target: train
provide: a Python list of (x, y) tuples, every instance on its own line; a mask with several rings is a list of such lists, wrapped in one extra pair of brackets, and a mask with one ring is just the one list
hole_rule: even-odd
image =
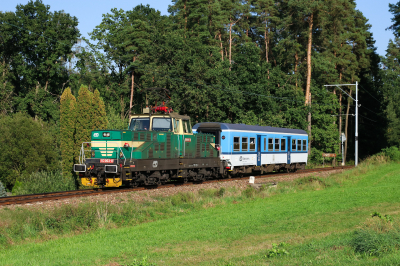
[(227, 178), (257, 171), (264, 173), (275, 171), (293, 171), (306, 168), (308, 156), (308, 133), (303, 130), (239, 124), (234, 124), (211, 122), (199, 123), (191, 127), (190, 116), (174, 113), (170, 108), (145, 108), (142, 114), (131, 115), (128, 130), (95, 130), (91, 132), (91, 141), (82, 143), (78, 163), (74, 165), (73, 170), (78, 174), (83, 186), (94, 187), (116, 187), (125, 186), (134, 187), (138, 186), (161, 185), (173, 180), (181, 182), (196, 181), (200, 182), (210, 179)]

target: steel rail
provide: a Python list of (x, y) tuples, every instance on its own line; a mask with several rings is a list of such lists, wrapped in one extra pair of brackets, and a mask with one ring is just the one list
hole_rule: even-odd
[[(180, 183), (173, 183), (164, 185), (129, 188), (101, 188), (78, 190), (71, 191), (55, 192), (36, 194), (2, 197), (0, 199), (0, 206), (22, 204), (64, 199), (71, 198), (92, 196), (97, 195), (111, 193), (120, 193), (137, 191), (168, 188), (183, 186), (188, 186), (198, 184), (202, 184), (224, 182), (228, 182), (238, 180), (242, 180), (248, 177), (249, 175), (245, 177), (240, 177), (210, 180), (194, 182)], [(337, 167), (329, 167), (312, 169), (298, 170), (296, 172), (280, 173), (271, 173), (263, 175), (254, 175), (256, 179), (263, 178), (272, 178), (291, 175), (307, 173), (320, 172), (338, 170), (353, 168), (355, 166), (341, 166)]]

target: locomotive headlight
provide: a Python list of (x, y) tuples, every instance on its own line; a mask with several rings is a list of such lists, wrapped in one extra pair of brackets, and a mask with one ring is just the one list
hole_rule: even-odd
[(103, 132), (103, 137), (110, 137), (110, 132)]
[(96, 157), (95, 156), (95, 151), (93, 150), (92, 149), (91, 154), (92, 158)]

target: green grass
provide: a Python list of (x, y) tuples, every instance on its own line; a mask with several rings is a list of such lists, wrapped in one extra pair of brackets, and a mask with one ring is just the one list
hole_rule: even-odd
[[(38, 237), (31, 241), (26, 240), (4, 247), (0, 254), (0, 265), (104, 265), (114, 262), (125, 265), (133, 265), (135, 260), (146, 258), (148, 262), (158, 265), (353, 265), (400, 265), (400, 253), (396, 244), (399, 228), (396, 222), (399, 218), (400, 196), (400, 164), (383, 164), (385, 165), (368, 164), (328, 179), (306, 178), (294, 182), (280, 183), (276, 189), (266, 188), (262, 191), (254, 193), (249, 189), (242, 191), (203, 191), (198, 194), (182, 194), (147, 204), (154, 216), (146, 212), (146, 207), (135, 205), (148, 219), (134, 219), (130, 216), (130, 221), (136, 221), (135, 226), (114, 221), (111, 214), (105, 216), (102, 226), (99, 226), (100, 217), (96, 222), (97, 226), (87, 229), (87, 233), (76, 235), (75, 229), (58, 234), (52, 231), (53, 240)], [(370, 241), (363, 248), (384, 247), (379, 253), (365, 254), (356, 248), (360, 241)], [(284, 247), (288, 254), (281, 253), (275, 256), (267, 256), (274, 244), (287, 243)], [(370, 217), (375, 212), (391, 215), (394, 221), (377, 227), (376, 223), (383, 223), (379, 217)]]

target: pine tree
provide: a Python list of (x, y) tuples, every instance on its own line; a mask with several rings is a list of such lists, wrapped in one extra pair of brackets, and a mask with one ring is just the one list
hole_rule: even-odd
[(383, 92), (385, 97), (384, 101), (386, 106), (385, 112), (388, 120), (388, 125), (386, 133), (386, 137), (389, 145), (393, 145), (400, 146), (400, 95), (399, 91), (400, 81), (399, 74), (400, 76), (400, 38), (395, 38), (395, 41), (390, 40), (387, 51), (386, 57), (383, 61), (383, 69), (382, 71), (384, 84), (383, 87)]
[(397, 37), (400, 37), (400, 1), (399, 1), (395, 4), (389, 4), (389, 12), (390, 12), (395, 16), (391, 19), (393, 23), (390, 27), (387, 28), (394, 31), (394, 35)]
[(142, 64), (149, 55), (149, 50), (151, 46), (151, 40), (150, 36), (155, 33), (155, 29), (158, 18), (160, 18), (160, 12), (153, 9), (148, 6), (139, 5), (131, 11), (126, 12), (128, 23), (124, 30), (125, 40), (120, 44), (124, 50), (126, 54), (122, 57), (126, 62), (130, 62), (125, 72), (131, 75), (131, 87), (129, 111), (129, 115), (131, 114), (135, 95), (135, 75), (138, 75), (143, 69), (138, 70), (138, 65)]
[(108, 124), (106, 112), (104, 102), (100, 95), (99, 91), (96, 89), (93, 95), (93, 119), (92, 130), (99, 129), (106, 129)]
[[(81, 147), (84, 142), (90, 142), (91, 132), (93, 128), (94, 113), (93, 102), (93, 93), (89, 91), (86, 86), (82, 85), (79, 90), (77, 101), (77, 115), (75, 127), (75, 159), (77, 163), (79, 160), (79, 156)], [(84, 145), (84, 149), (87, 149), (86, 145)]]
[(60, 104), (60, 126), (61, 146), (62, 170), (64, 178), (69, 178), (71, 175), (73, 169), (74, 159), (75, 145), (74, 140), (76, 117), (76, 98), (72, 95), (70, 87), (64, 90), (64, 91), (61, 97)]

